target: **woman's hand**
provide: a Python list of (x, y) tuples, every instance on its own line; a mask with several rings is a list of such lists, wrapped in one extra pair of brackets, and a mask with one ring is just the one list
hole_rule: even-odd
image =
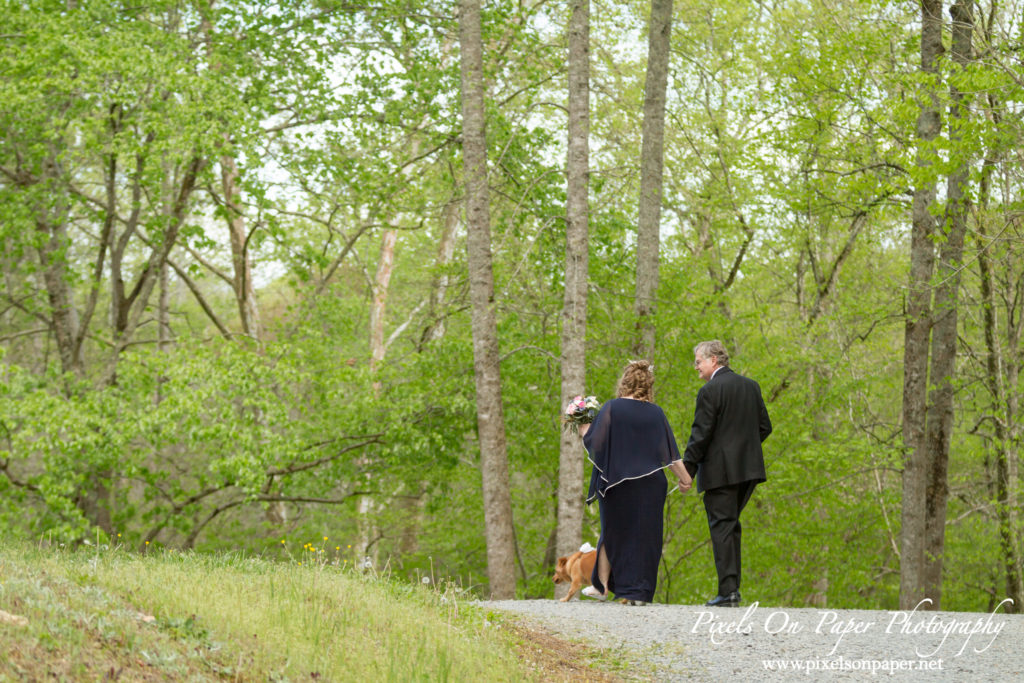
[(675, 460), (670, 466), (672, 470), (676, 475), (678, 480), (677, 485), (679, 489), (682, 493), (686, 493), (692, 488), (693, 480), (685, 466), (683, 464), (681, 460)]
[(581, 438), (586, 434), (590, 427), (590, 423), (586, 423), (584, 424), (577, 424), (577, 430)]

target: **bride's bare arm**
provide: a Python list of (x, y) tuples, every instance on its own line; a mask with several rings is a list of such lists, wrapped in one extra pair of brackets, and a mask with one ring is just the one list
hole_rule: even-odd
[(682, 460), (676, 460), (669, 464), (669, 467), (678, 478), (678, 486), (682, 492), (686, 492), (692, 487), (692, 479), (685, 467)]

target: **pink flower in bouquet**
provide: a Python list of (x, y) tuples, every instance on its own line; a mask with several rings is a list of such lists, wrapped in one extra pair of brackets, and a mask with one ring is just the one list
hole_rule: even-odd
[(589, 424), (595, 419), (601, 405), (595, 396), (589, 396), (585, 397), (579, 395), (570, 400), (565, 410), (564, 428), (568, 430), (577, 425), (582, 424)]
[(577, 412), (585, 410), (586, 406), (586, 401), (583, 396), (579, 395), (575, 397), (567, 404), (565, 412), (567, 416), (571, 415)]

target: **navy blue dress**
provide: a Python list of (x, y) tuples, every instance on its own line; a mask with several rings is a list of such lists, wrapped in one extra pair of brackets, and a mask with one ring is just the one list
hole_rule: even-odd
[(621, 398), (605, 402), (583, 440), (593, 466), (587, 503), (597, 499), (600, 507), (601, 531), (598, 550), (603, 546), (612, 567), (607, 587), (600, 582), (596, 562), (591, 581), (599, 591), (609, 590), (618, 598), (651, 602), (654, 596), (663, 540), (663, 513), (668, 481), (662, 469), (681, 457), (672, 430), (662, 409), (654, 403)]

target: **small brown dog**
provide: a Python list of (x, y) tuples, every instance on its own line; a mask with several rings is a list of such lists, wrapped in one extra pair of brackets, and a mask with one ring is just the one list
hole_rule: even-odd
[(567, 581), (571, 582), (568, 594), (560, 600), (564, 602), (570, 600), (582, 587), (591, 585), (590, 579), (596, 561), (597, 551), (593, 550), (587, 552), (578, 551), (567, 557), (562, 557), (558, 559), (553, 580), (557, 584)]

